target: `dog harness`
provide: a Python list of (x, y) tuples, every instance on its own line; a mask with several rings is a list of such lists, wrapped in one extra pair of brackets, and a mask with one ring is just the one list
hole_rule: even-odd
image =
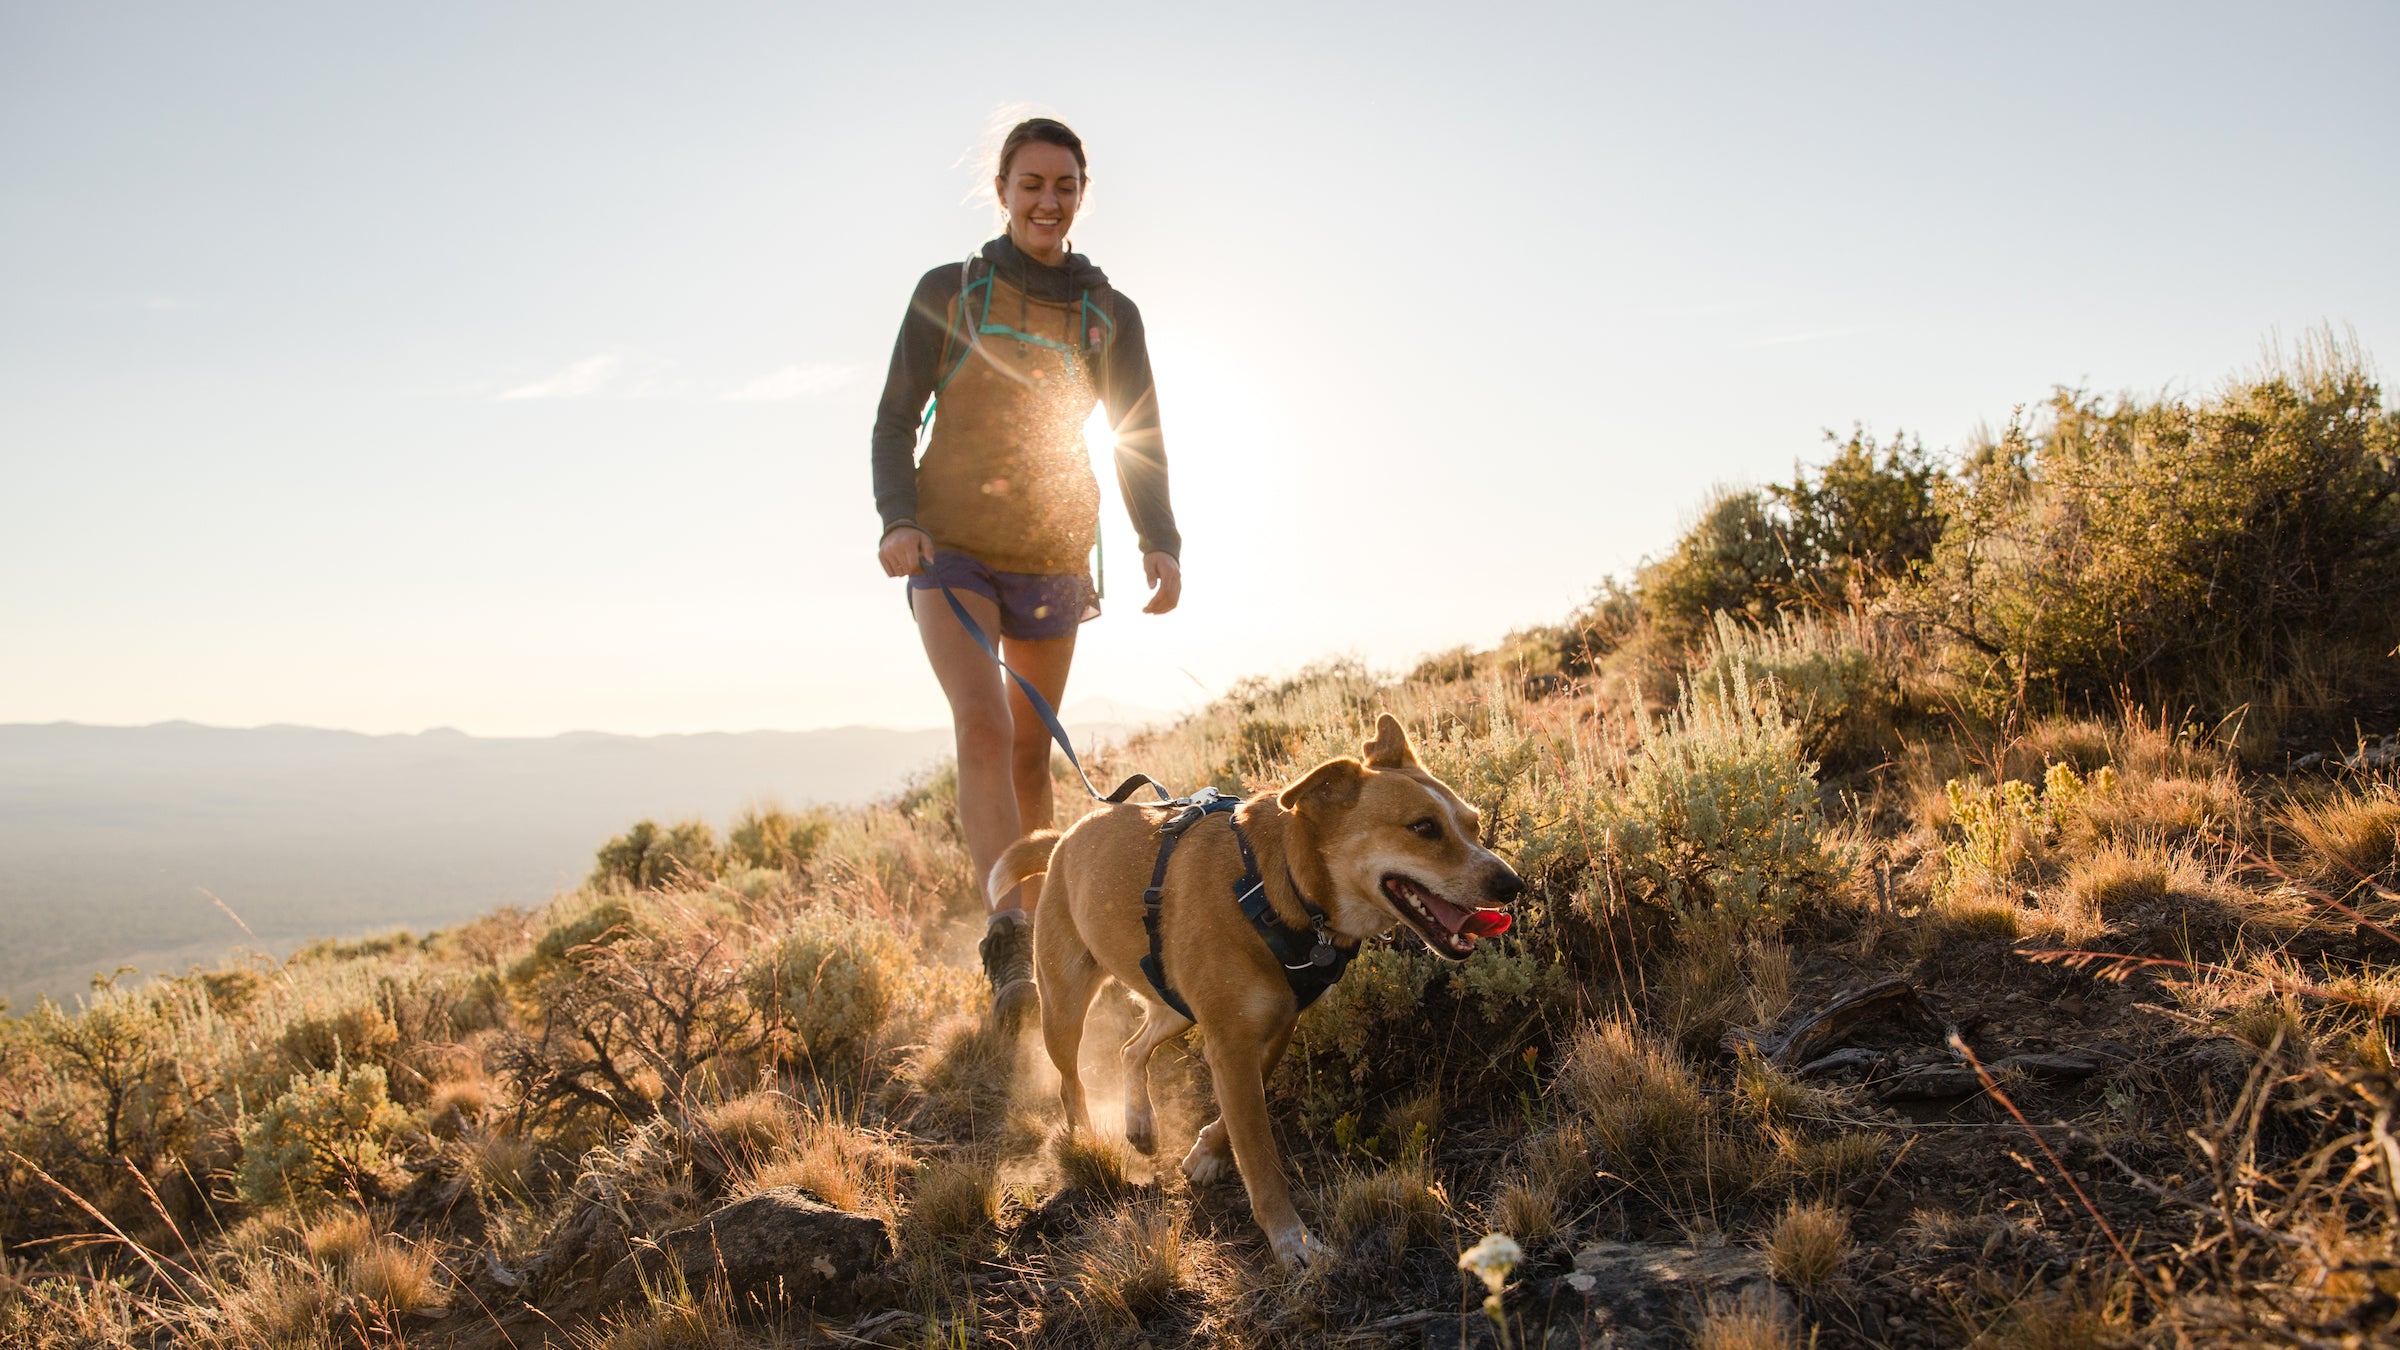
[(1244, 800), (1206, 787), (1181, 804), (1181, 809), (1159, 825), (1160, 847), (1151, 880), (1142, 897), (1150, 953), (1141, 960), (1141, 969), (1160, 998), (1187, 1020), (1196, 1021), (1188, 1005), (1171, 986), (1164, 971), (1161, 922), (1163, 883), (1175, 847), (1189, 829), (1212, 814), (1226, 814), (1245, 866), (1233, 889), (1234, 898), (1281, 968), (1301, 1010), (1306, 1008), (1340, 979), (1358, 949), (1336, 946), (1327, 928), (1328, 915), (1306, 897), (1286, 866), (1286, 880), (1310, 917), (1309, 929), (1288, 927), (1272, 908), (1253, 848), (1240, 824), (1230, 817)]

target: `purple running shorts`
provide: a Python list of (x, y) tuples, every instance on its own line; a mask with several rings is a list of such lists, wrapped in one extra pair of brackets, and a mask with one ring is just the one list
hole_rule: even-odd
[(977, 593), (993, 601), (999, 608), (1001, 637), (1031, 641), (1060, 638), (1071, 634), (1081, 622), (1100, 614), (1094, 587), (1089, 576), (1081, 574), (1044, 575), (995, 571), (979, 560), (958, 551), (936, 551), (931, 569), (908, 578), (908, 596), (913, 611), (917, 591), (938, 592), (941, 583), (947, 583), (953, 591)]

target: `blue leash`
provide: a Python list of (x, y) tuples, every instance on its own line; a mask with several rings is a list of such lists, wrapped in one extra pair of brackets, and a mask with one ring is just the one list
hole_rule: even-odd
[(937, 579), (936, 583), (958, 621), (1001, 670), (1013, 679), (1045, 726), (1048, 732), (1076, 770), (1088, 793), (1096, 800), (1109, 803), (1124, 803), (1140, 785), (1148, 785), (1164, 803), (1176, 800), (1165, 788), (1147, 775), (1138, 773), (1131, 775), (1109, 793), (1103, 794), (1094, 785), (1081, 762), (1066, 730), (1049, 702), (1030, 680), (1006, 665), (994, 641), (968, 611), (948, 584)]

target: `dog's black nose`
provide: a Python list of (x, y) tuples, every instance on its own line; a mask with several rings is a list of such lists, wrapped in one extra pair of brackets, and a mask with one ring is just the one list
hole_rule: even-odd
[(1512, 869), (1502, 866), (1496, 869), (1487, 883), (1487, 893), (1498, 905), (1508, 905), (1520, 898), (1527, 889), (1526, 883)]

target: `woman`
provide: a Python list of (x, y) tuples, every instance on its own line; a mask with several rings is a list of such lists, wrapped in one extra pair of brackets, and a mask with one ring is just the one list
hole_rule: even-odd
[[(919, 281), (897, 339), (873, 434), (873, 485), (884, 528), (878, 551), (886, 575), (909, 577), (908, 596), (927, 656), (953, 712), (960, 821), (979, 883), (1010, 842), (1053, 821), (1049, 737), (1033, 708), (960, 624), (939, 589), (943, 583), (1054, 708), (1062, 701), (1079, 623), (1099, 613), (1087, 563), (1098, 533), (1098, 492), (1082, 430), (1095, 402), (1104, 403), (1115, 430), (1118, 480), (1139, 536), (1152, 615), (1172, 611), (1180, 596), (1179, 548), (1140, 312), (1067, 240), (1089, 179), (1081, 139), (1061, 122), (1039, 117), (1018, 123), (1003, 140), (993, 181), (1008, 229), (963, 264), (937, 265)], [(1032, 897), (1013, 892), (995, 900), (981, 948), (996, 1024), (1014, 1027), (1036, 1003), (1031, 969)], [(913, 450), (927, 416), (933, 429), (920, 464)]]

